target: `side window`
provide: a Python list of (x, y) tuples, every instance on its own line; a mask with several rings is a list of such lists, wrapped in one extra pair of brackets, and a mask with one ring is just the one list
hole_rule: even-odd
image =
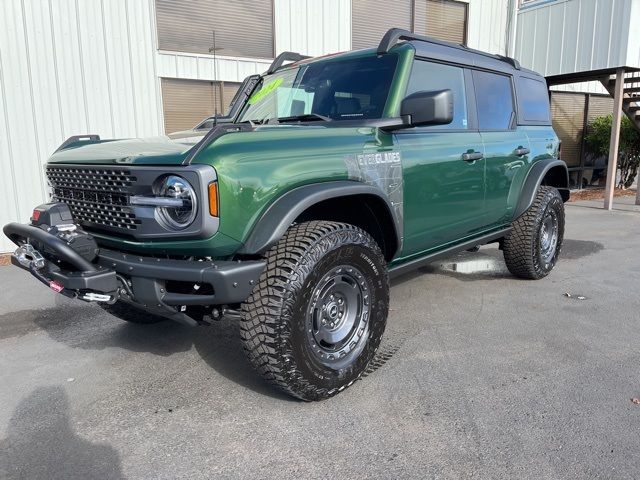
[(503, 75), (474, 70), (473, 75), (478, 115), (478, 122), (480, 130), (505, 130), (511, 128), (511, 123), (514, 116), (514, 106), (512, 86), (510, 77)]
[(425, 128), (467, 129), (468, 125), (467, 107), (465, 91), (464, 74), (463, 69), (454, 66), (419, 60), (415, 60), (412, 69), (407, 88), (406, 95), (407, 96), (418, 91), (434, 91), (448, 89), (452, 89), (454, 100), (454, 117), (452, 122), (447, 125), (439, 125)]
[(519, 77), (518, 88), (519, 115), (525, 121), (550, 124), (550, 111), (547, 85), (542, 81), (525, 77)]

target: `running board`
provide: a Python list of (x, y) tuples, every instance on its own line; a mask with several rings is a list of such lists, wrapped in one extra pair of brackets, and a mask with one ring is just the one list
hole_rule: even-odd
[(416, 269), (432, 263), (437, 260), (448, 257), (456, 253), (481, 245), (488, 244), (505, 236), (511, 231), (511, 227), (480, 236), (470, 240), (446, 248), (406, 262), (393, 267), (389, 271), (389, 277), (392, 279)]

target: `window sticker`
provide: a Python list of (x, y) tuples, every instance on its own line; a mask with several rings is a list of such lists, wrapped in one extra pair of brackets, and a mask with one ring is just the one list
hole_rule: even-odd
[(282, 78), (278, 78), (273, 80), (265, 85), (258, 91), (252, 95), (248, 101), (249, 104), (253, 104), (259, 102), (265, 98), (269, 94), (276, 89), (282, 84), (283, 80)]

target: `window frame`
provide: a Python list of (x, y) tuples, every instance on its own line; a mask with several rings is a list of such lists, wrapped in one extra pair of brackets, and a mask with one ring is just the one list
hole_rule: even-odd
[(479, 107), (476, 102), (476, 109), (477, 129), (481, 132), (508, 132), (517, 130), (519, 115), (514, 76), (512, 74), (488, 69), (476, 68), (469, 68), (470, 73), (473, 86), (473, 91), (474, 101), (477, 96), (476, 91), (476, 85), (473, 73), (475, 71), (506, 77), (508, 78), (510, 84), (513, 113), (511, 124), (507, 129), (486, 129), (481, 128), (480, 123)]
[(416, 55), (413, 59), (410, 72), (407, 78), (407, 82), (404, 88), (402, 99), (406, 98), (407, 94), (407, 90), (415, 62), (421, 61), (449, 66), (462, 69), (464, 85), (466, 105), (467, 109), (467, 128), (445, 128), (439, 125), (429, 126), (418, 126), (407, 129), (398, 130), (396, 133), (408, 134), (417, 133), (458, 133), (477, 132), (478, 130), (476, 101), (474, 87), (470, 70), (465, 65)]

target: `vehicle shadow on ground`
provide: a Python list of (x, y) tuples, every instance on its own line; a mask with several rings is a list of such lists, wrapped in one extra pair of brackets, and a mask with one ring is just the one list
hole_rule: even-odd
[[(510, 273), (504, 261), (503, 253), (496, 245), (476, 252), (470, 251), (461, 252), (446, 259), (435, 262), (403, 275), (393, 281), (392, 285), (401, 284), (427, 274), (444, 275), (464, 281), (507, 279), (519, 280)], [(568, 260), (578, 260), (597, 253), (604, 249), (604, 245), (598, 242), (581, 240), (564, 239), (559, 261)]]
[(96, 306), (90, 305), (75, 308), (63, 307), (39, 311), (32, 311), (32, 321), (38, 328), (43, 330), (54, 340), (74, 348), (89, 350), (99, 350), (118, 348), (133, 352), (148, 353), (163, 357), (169, 357), (195, 348), (199, 355), (210, 367), (223, 376), (237, 384), (267, 396), (283, 399), (290, 399), (263, 380), (253, 369), (245, 357), (239, 335), (237, 321), (224, 319), (208, 327), (189, 327), (170, 321), (146, 325), (128, 323), (114, 317)]
[(0, 478), (7, 479), (17, 478), (24, 479), (57, 479), (80, 478), (120, 479), (124, 477), (121, 467), (118, 452), (109, 445), (92, 443), (77, 435), (72, 428), (68, 402), (64, 389), (59, 386), (39, 387), (19, 404), (12, 416), (7, 431), (7, 437), (0, 441)]

